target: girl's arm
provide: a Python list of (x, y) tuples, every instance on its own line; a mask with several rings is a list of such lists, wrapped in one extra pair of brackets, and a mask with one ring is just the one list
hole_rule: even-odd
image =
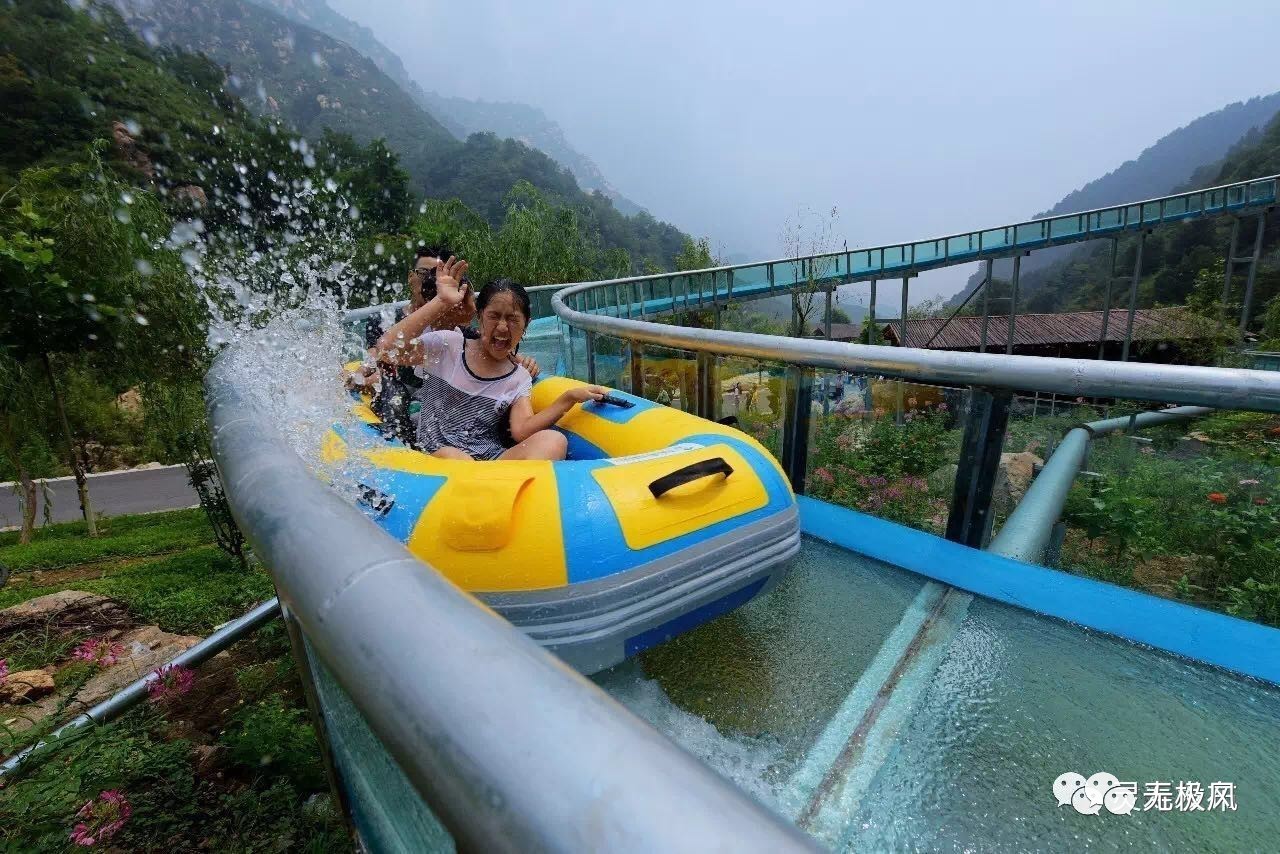
[(440, 317), (458, 307), (465, 300), (465, 292), (459, 282), (468, 265), (466, 261), (457, 261), (452, 257), (437, 268), (437, 291), (436, 296), (387, 330), (378, 340), (376, 347), (380, 361), (403, 366), (422, 364), (424, 349), (418, 339)]
[(518, 442), (522, 442), (540, 430), (548, 429), (554, 425), (576, 405), (589, 400), (600, 400), (608, 391), (600, 386), (582, 386), (570, 389), (561, 394), (552, 404), (539, 412), (534, 414), (529, 396), (518, 398), (511, 406), (509, 416), (512, 437)]

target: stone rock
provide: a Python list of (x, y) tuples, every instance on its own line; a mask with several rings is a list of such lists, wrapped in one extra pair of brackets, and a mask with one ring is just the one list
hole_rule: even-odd
[(0, 703), (14, 704), (31, 702), (53, 693), (56, 687), (52, 675), (45, 671), (37, 669), (10, 673), (0, 685)]
[(113, 124), (113, 135), (116, 146), (117, 152), (121, 158), (148, 178), (153, 180), (155, 176), (155, 170), (148, 154), (136, 141), (126, 125), (122, 122), (116, 120)]
[(117, 396), (115, 403), (118, 408), (125, 412), (134, 413), (141, 411), (143, 401), (139, 390), (135, 388), (131, 388)]
[(1020, 453), (1006, 453), (1002, 454), (992, 493), (992, 508), (998, 514), (1007, 515), (1022, 499), (1034, 476), (1034, 467), (1043, 464), (1043, 459), (1028, 450)]
[(75, 630), (92, 632), (127, 627), (133, 623), (130, 615), (121, 604), (104, 596), (83, 591), (66, 590), (35, 598), (0, 611), (0, 636), (19, 631), (33, 629), (63, 631)]
[(929, 474), (926, 479), (928, 484), (929, 490), (932, 495), (945, 496), (949, 497), (954, 487), (954, 482), (959, 468), (957, 463), (949, 463)]
[[(123, 646), (123, 653), (115, 664), (97, 671), (80, 688), (71, 707), (64, 714), (76, 714), (110, 697), (126, 686), (169, 661), (202, 639), (198, 637), (171, 634), (161, 630), (156, 626), (143, 626), (108, 635)], [(23, 717), (8, 726), (15, 731), (22, 731), (56, 712), (65, 699), (62, 692), (55, 694), (45, 691), (42, 699), (23, 709)], [(226, 653), (221, 653), (202, 667), (202, 671), (222, 658), (224, 666), (227, 660)], [(49, 676), (48, 684), (53, 687), (53, 678)], [(9, 676), (10, 681), (22, 673)]]
[(204, 208), (207, 204), (207, 197), (205, 192), (201, 187), (194, 185), (182, 185), (174, 188), (170, 193), (170, 197), (174, 202), (188, 205), (195, 208)]

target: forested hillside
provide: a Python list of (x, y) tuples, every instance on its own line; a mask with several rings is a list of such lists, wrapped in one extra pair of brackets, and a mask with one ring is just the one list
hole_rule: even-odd
[(132, 27), (151, 42), (205, 53), (230, 71), (229, 86), (256, 112), (282, 120), (309, 139), (318, 139), (325, 129), (347, 134), (363, 145), (381, 137), (399, 157), (418, 195), (437, 199), (457, 198), (499, 227), (507, 194), (519, 180), (577, 209), (585, 227), (597, 230), (610, 247), (626, 250), (638, 270), (644, 261), (667, 268), (688, 237), (676, 228), (645, 215), (628, 219), (599, 193), (584, 193), (569, 172), (542, 152), (514, 140), (477, 140), (461, 143), (378, 66), (349, 45), (299, 22), (301, 11), (312, 10), (313, 16), (332, 25), (337, 15), (315, 4), (289, 6), (294, 20), (243, 0), (113, 0)]
[[(1246, 266), (1238, 266), (1232, 297), (1226, 307), (1220, 306), (1224, 259), (1230, 239), (1231, 220), (1225, 218), (1157, 229), (1147, 239), (1143, 256), (1143, 275), (1139, 292), (1140, 306), (1190, 304), (1209, 314), (1239, 318)], [(1046, 312), (1101, 308), (1110, 264), (1109, 245), (1101, 244), (1041, 269), (1020, 276), (1020, 311)], [(1280, 173), (1280, 117), (1276, 118), (1263, 130), (1236, 147), (1215, 168), (1199, 172), (1196, 186), (1209, 186)], [(1269, 340), (1280, 336), (1280, 262), (1280, 219), (1272, 214), (1267, 223), (1251, 315), (1252, 324)], [(1252, 247), (1256, 219), (1251, 217), (1241, 222), (1239, 256), (1247, 253)], [(1136, 237), (1122, 243), (1119, 265), (1122, 272), (1133, 268)], [(1002, 284), (994, 293), (1007, 293)]]
[[(1256, 136), (1280, 110), (1279, 92), (1235, 103), (1203, 116), (1168, 134), (1143, 151), (1138, 158), (1126, 162), (1111, 172), (1070, 193), (1046, 211), (1033, 215), (1040, 217), (1087, 210), (1168, 194), (1188, 185), (1208, 186), (1221, 170), (1224, 156), (1251, 135)], [(1093, 250), (1087, 246), (1068, 246), (1039, 251), (1022, 260), (1023, 277), (1074, 256), (1087, 255)], [(982, 276), (978, 273), (969, 279), (964, 290), (953, 298), (952, 305), (957, 304), (980, 284)]]
[(380, 42), (370, 30), (336, 12), (323, 0), (249, 0), (255, 3), (346, 43), (370, 59), (424, 109), (461, 140), (475, 133), (490, 133), (515, 139), (546, 154), (573, 174), (581, 188), (589, 192), (598, 190), (612, 201), (619, 212), (629, 216), (643, 210), (619, 193), (609, 183), (594, 162), (571, 145), (559, 125), (534, 106), (519, 103), (474, 101), (426, 91), (411, 77), (400, 57)]

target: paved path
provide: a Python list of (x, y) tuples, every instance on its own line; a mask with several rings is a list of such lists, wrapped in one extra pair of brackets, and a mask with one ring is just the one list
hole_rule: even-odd
[[(140, 469), (98, 474), (89, 476), (89, 491), (95, 512), (101, 516), (114, 516), (188, 507), (198, 504), (198, 497), (189, 484), (185, 467), (179, 465), (150, 469)], [(82, 518), (74, 478), (49, 479), (48, 484), (53, 494), (52, 518), (55, 522), (72, 521)], [(21, 518), (17, 497), (9, 484), (0, 484), (0, 529), (20, 526)], [(38, 483), (37, 525), (43, 524), (43, 495)]]

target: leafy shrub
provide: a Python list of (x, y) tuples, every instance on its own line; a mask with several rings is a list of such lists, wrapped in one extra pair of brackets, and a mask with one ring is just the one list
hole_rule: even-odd
[(313, 790), (323, 787), (325, 779), (318, 740), (305, 709), (286, 707), (281, 695), (274, 695), (236, 714), (233, 726), (222, 737), (234, 762), (255, 772), (286, 777), (300, 788)]

